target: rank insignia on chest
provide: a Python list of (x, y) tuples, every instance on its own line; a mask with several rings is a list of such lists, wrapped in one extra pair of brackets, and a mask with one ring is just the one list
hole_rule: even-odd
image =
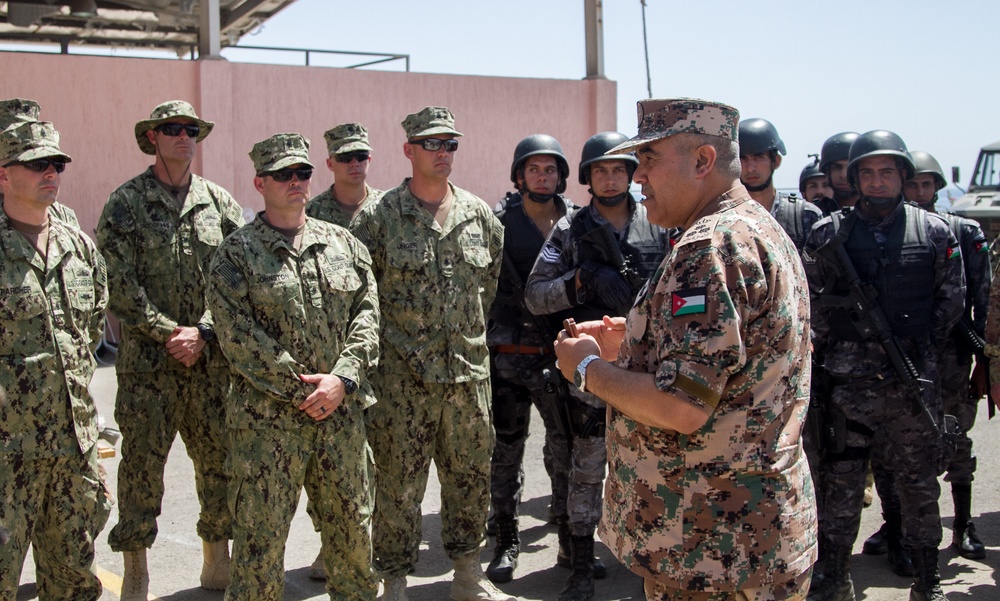
[(705, 300), (706, 288), (702, 287), (698, 288), (690, 288), (677, 291), (672, 294), (672, 316), (679, 316), (702, 313), (706, 313)]

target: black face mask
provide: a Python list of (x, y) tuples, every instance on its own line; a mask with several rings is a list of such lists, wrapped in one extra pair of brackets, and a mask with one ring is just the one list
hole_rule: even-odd
[(552, 200), (557, 194), (538, 194), (531, 192), (525, 188), (525, 189), (521, 191), (522, 197), (528, 198), (530, 200), (539, 204), (544, 204)]
[(614, 207), (619, 205), (627, 199), (629, 193), (627, 192), (611, 197), (603, 197), (596, 195), (591, 189), (591, 193), (600, 205), (607, 207)]
[(884, 197), (862, 196), (862, 201), (867, 203), (874, 208), (879, 209), (885, 208), (899, 201), (899, 196), (893, 197)]
[(833, 188), (834, 194), (834, 199), (842, 204), (849, 201), (854, 198), (856, 193), (852, 190), (846, 191), (841, 190), (837, 188)]
[(757, 186), (751, 186), (744, 183), (744, 185), (748, 191), (753, 192), (759, 192), (767, 189), (771, 186), (773, 179), (773, 170), (772, 173), (765, 182)]

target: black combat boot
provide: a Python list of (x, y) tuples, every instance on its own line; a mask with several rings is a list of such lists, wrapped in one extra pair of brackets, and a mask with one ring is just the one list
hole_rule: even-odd
[(953, 524), (953, 538), (952, 545), (963, 558), (970, 559), (983, 559), (985, 555), (985, 548), (983, 542), (978, 538), (974, 525), (971, 520), (971, 484), (964, 485), (960, 484), (952, 484), (952, 493), (955, 510), (955, 516)]
[(851, 548), (838, 546), (830, 544), (825, 553), (825, 560), (822, 568), (823, 576), (817, 587), (811, 587), (806, 601), (855, 601), (853, 585), (850, 575)]
[(887, 523), (883, 523), (879, 530), (874, 533), (863, 542), (862, 552), (867, 555), (881, 555), (887, 553), (888, 547), (886, 536)]
[(820, 537), (817, 544), (818, 550), (816, 563), (814, 563), (810, 581), (810, 590), (817, 589), (821, 584), (824, 577), (823, 569), (826, 561), (826, 549), (828, 548), (828, 544)]
[(496, 538), (494, 554), (493, 558), (486, 570), (486, 575), (493, 583), (506, 583), (511, 581), (518, 563), (519, 547), (518, 520), (513, 516), (497, 516), (496, 523)]
[(949, 601), (940, 586), (940, 577), (938, 569), (938, 549), (934, 547), (923, 547), (912, 554), (915, 573), (915, 581), (910, 590), (909, 601)]
[(573, 571), (558, 597), (558, 601), (590, 601), (594, 595), (594, 537), (590, 536), (572, 536), (571, 543), (572, 567)]
[[(559, 549), (556, 562), (557, 566), (570, 569), (572, 568), (571, 542), (571, 537), (568, 524), (565, 518), (558, 518), (559, 529), (558, 533)], [(599, 580), (606, 578), (607, 574), (606, 566), (600, 558), (593, 556), (593, 562), (594, 578)]]
[(891, 570), (897, 575), (904, 577), (914, 577), (914, 570), (912, 560), (909, 551), (903, 547), (902, 542), (901, 515), (897, 512), (886, 515), (885, 536), (887, 547), (887, 557)]

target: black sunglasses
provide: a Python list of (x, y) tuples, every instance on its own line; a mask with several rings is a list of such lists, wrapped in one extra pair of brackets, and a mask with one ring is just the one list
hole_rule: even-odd
[(339, 163), (348, 164), (355, 161), (362, 163), (370, 159), (370, 153), (366, 151), (357, 151), (355, 152), (351, 152), (339, 154), (335, 154), (334, 157), (335, 161)]
[(66, 162), (61, 159), (38, 159), (36, 160), (24, 162), (16, 161), (9, 163), (4, 166), (21, 166), (31, 171), (39, 173), (44, 173), (51, 165), (57, 173), (62, 173), (66, 167)]
[(189, 138), (197, 138), (200, 133), (200, 126), (195, 124), (169, 123), (164, 123), (155, 127), (155, 131), (159, 132), (167, 136), (174, 137), (180, 136), (182, 131), (186, 133)]
[(410, 140), (408, 143), (421, 146), (424, 150), (431, 151), (438, 151), (443, 147), (448, 152), (455, 152), (457, 149), (459, 144), (457, 140), (453, 139), (446, 139), (446, 140), (430, 138), (419, 140)]
[(295, 175), (299, 181), (306, 181), (310, 180), (314, 169), (306, 167), (297, 169), (286, 168), (275, 171), (265, 172), (260, 173), (259, 177), (271, 176), (276, 182), (289, 182)]

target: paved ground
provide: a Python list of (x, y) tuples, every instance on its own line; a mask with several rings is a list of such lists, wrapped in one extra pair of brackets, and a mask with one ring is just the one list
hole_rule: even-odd
[[(195, 531), (198, 510), (191, 462), (178, 438), (167, 464), (167, 490), (156, 543), (149, 552), (152, 594), (166, 601), (221, 601), (223, 593), (204, 591), (198, 587), (202, 548)], [(981, 463), (973, 501), (978, 531), (989, 546), (985, 561), (966, 561), (947, 548), (941, 552), (945, 589), (952, 600), (993, 601), (1000, 598), (997, 582), (1000, 557), (1000, 467), (996, 467), (1000, 449), (1000, 418), (988, 423), (984, 416), (973, 433)], [(502, 587), (506, 592), (525, 600), (554, 600), (569, 572), (555, 567), (556, 529), (544, 523), (548, 502), (548, 483), (541, 461), (540, 419), (535, 415), (528, 447), (526, 492), (522, 509), (522, 555), (515, 581)], [(436, 477), (432, 475), (424, 503), (423, 540), (420, 565), (409, 580), (409, 598), (414, 601), (435, 601), (447, 599), (451, 580), (450, 565), (440, 546), (439, 490)], [(308, 579), (307, 572), (319, 549), (319, 542), (305, 513), (303, 497), (286, 546), (286, 575), (285, 598), (290, 601), (327, 598), (322, 584)], [(894, 601), (907, 598), (907, 581), (889, 572), (884, 558), (860, 555), (860, 539), (854, 557), (854, 580), (859, 601)], [(597, 582), (596, 601), (643, 600), (641, 580), (619, 565), (603, 545), (598, 544), (598, 553), (609, 566), (609, 578)], [(114, 511), (97, 547), (99, 572), (106, 589), (101, 601), (116, 601), (120, 590), (121, 556), (111, 552), (106, 541), (107, 532), (118, 520)], [(99, 369), (92, 387), (102, 416), (112, 425), (115, 384), (113, 367)], [(17, 599), (23, 601), (37, 597), (31, 556), (26, 562)], [(877, 506), (865, 511), (861, 539), (877, 529), (881, 522)], [(945, 528), (951, 524), (952, 504), (948, 492), (942, 498), (941, 509)], [(116, 490), (117, 457), (105, 460), (112, 490)], [(492, 557), (491, 546), (483, 550), (484, 564)], [(950, 530), (945, 531), (945, 545), (950, 539)]]

